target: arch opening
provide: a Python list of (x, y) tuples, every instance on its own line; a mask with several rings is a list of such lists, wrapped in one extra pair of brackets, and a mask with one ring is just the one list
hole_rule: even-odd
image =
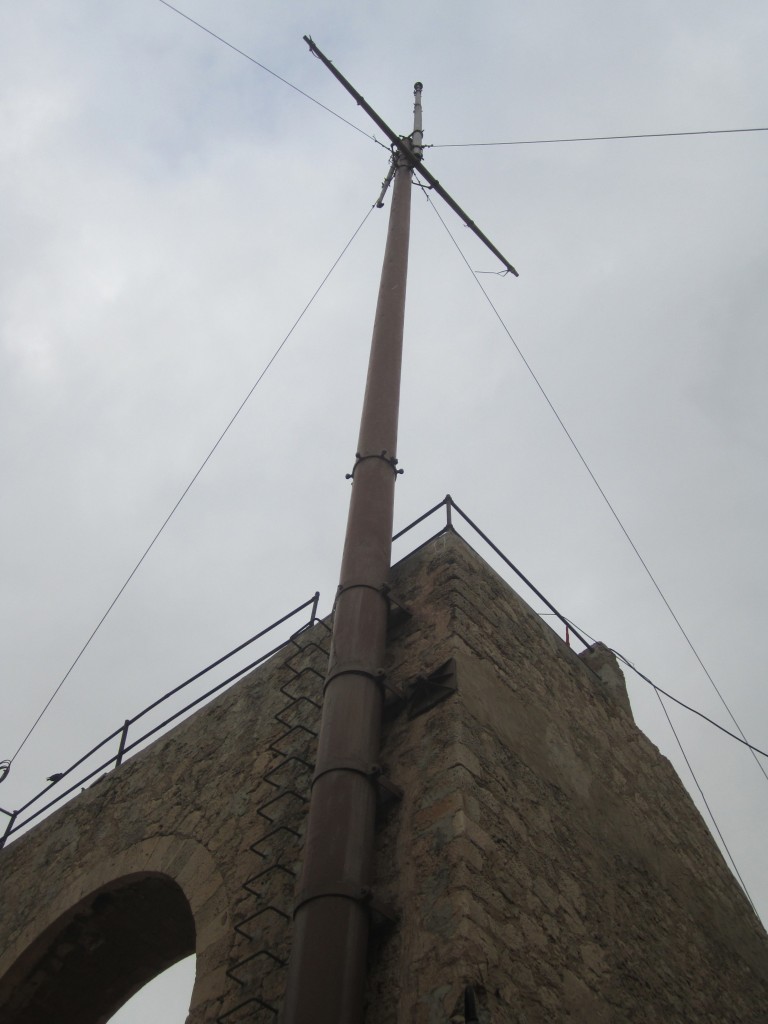
[(125, 1003), (110, 1020), (109, 1024), (144, 1024), (148, 1021), (161, 1021), (165, 1024), (184, 1024), (189, 1012), (196, 971), (196, 957), (192, 955), (181, 960), (151, 980)]
[(43, 1021), (65, 1020), (69, 1024), (105, 1024), (129, 998), (156, 976), (195, 951), (195, 922), (188, 902), (180, 886), (165, 874), (145, 873), (119, 879), (85, 897), (52, 924), (28, 947), (0, 982), (0, 1018), (7, 1024), (39, 1024)]

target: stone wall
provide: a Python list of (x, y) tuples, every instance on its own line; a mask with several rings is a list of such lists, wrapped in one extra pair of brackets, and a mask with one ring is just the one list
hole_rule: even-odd
[[(6, 1024), (89, 1024), (106, 1019), (136, 990), (169, 964), (197, 950), (197, 970), (189, 1023), (275, 1020), (268, 1007), (281, 999), (300, 832), (311, 770), (328, 645), (328, 627), (320, 625), (300, 634), (290, 646), (174, 730), (106, 776), (0, 853), (0, 1018)], [(155, 898), (124, 900), (120, 894), (131, 888)], [(90, 987), (82, 984), (83, 970), (91, 963)], [(159, 905), (156, 892), (169, 894)]]
[(604, 647), (578, 658), (469, 547), (450, 534), (431, 543), (396, 569), (392, 592), (414, 612), (391, 651), (391, 676), (400, 685), (454, 656), (459, 692), (412, 722), (402, 715), (389, 726), (382, 758), (404, 793), (402, 804), (381, 829), (378, 865), (381, 895), (398, 904), (399, 925), (374, 948), (367, 1024), (430, 1024), (463, 1020), (463, 986), (476, 987), (481, 1021), (667, 1024), (755, 1024), (768, 1018), (768, 940), (671, 765), (634, 725), (619, 668)]
[[(392, 596), (411, 616), (392, 627), (388, 656), (387, 705), (382, 764), (403, 799), (382, 800), (366, 1024), (442, 1024), (462, 1021), (464, 986), (475, 987), (481, 1022), (638, 1022), (759, 1022), (768, 999), (768, 941), (672, 768), (633, 724), (621, 673), (604, 648), (578, 658), (458, 536), (449, 532), (426, 544), (392, 569)], [(95, 1024), (167, 963), (197, 949), (197, 975), (188, 1024), (274, 1021), (284, 986), (291, 909), (328, 646), (328, 626), (323, 624), (297, 636), (295, 644), (0, 853), (0, 1018), (8, 1024)], [(416, 681), (454, 658), (457, 692)], [(84, 999), (89, 964), (103, 981)]]

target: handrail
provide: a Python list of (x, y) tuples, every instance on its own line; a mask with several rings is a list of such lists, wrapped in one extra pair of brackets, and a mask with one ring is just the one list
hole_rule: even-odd
[[(97, 776), (121, 764), (125, 756), (148, 739), (269, 658), (289, 644), (294, 636), (318, 622), (317, 612), (320, 595), (317, 591), (313, 596), (227, 653), (170, 690), (128, 719), (64, 771), (52, 777), (51, 783), (13, 812), (0, 807), (0, 812), (8, 817), (5, 829), (0, 838), (0, 850), (12, 835), (39, 817)], [(128, 742), (129, 729), (150, 712), (208, 673), (307, 608), (311, 610), (308, 620), (285, 640), (179, 709), (159, 723)], [(117, 752), (83, 777), (78, 776), (75, 782), (25, 817), (25, 812), (41, 801), (56, 786), (72, 774), (95, 754), (119, 736)]]
[(452, 509), (456, 512), (533, 593), (543, 602), (553, 615), (561, 621), (566, 629), (567, 633), (575, 635), (585, 647), (591, 647), (591, 641), (585, 639), (569, 619), (562, 615), (559, 611), (535, 586), (509, 558), (501, 551), (469, 516), (456, 504), (456, 503), (448, 493), (444, 499), (393, 536), (393, 541), (397, 540), (419, 525), (442, 508), (446, 508), (446, 524), (434, 537), (448, 530), (456, 532), (452, 520)]
[[(317, 611), (320, 595), (317, 591), (312, 597), (224, 655), (190, 677), (145, 707), (81, 757), (65, 771), (55, 776), (52, 782), (15, 811), (0, 809), (9, 819), (0, 840), (0, 850), (12, 835), (57, 804), (97, 775), (121, 764), (125, 756), (148, 739), (269, 658), (291, 642), (290, 637), (190, 702), (139, 736), (128, 739), (129, 729), (147, 714), (184, 689), (302, 611), (311, 606), (309, 619), (293, 636), (317, 622)], [(394, 543), (441, 510), (445, 508), (445, 524), (433, 537), (448, 531), (454, 531), (453, 511), (466, 523), (561, 622), (569, 633), (575, 635), (586, 648), (592, 644), (574, 626), (532, 583), (522, 572), (490, 539), (448, 494), (439, 502), (393, 536)], [(117, 753), (27, 816), (22, 817), (27, 810), (44, 798), (46, 794), (101, 749), (119, 737)]]

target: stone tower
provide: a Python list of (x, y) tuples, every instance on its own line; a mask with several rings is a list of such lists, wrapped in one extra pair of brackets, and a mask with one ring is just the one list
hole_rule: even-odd
[[(753, 1024), (765, 1020), (768, 1003), (768, 939), (670, 764), (634, 725), (621, 673), (609, 652), (598, 646), (578, 657), (450, 528), (409, 555), (391, 570), (391, 597), (407, 614), (392, 614), (388, 640), (384, 739), (379, 777), (376, 883), (368, 898), (373, 924), (367, 980), (365, 1024), (441, 1024), (474, 1020), (497, 1024), (555, 1022), (654, 1024)], [(284, 991), (293, 902), (328, 652), (329, 624), (324, 622), (300, 633), (270, 661), (0, 852), (0, 1019), (6, 1024), (96, 1024), (107, 1019), (136, 989), (179, 958), (196, 951), (197, 971), (189, 1023), (276, 1022)]]

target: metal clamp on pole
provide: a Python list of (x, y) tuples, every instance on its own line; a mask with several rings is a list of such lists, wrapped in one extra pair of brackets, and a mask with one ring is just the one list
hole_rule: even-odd
[(380, 765), (376, 764), (371, 765), (354, 758), (337, 760), (330, 763), (326, 763), (321, 770), (316, 770), (313, 776), (312, 785), (320, 778), (329, 772), (338, 771), (348, 771), (355, 772), (371, 779), (377, 779), (382, 773), (382, 769)]
[(366, 454), (356, 453), (356, 462), (351, 472), (346, 474), (346, 479), (350, 480), (354, 479), (355, 472), (360, 463), (369, 459), (380, 459), (387, 463), (392, 469), (395, 475), (402, 475), (405, 471), (398, 467), (398, 458), (388, 455), (385, 449), (379, 453), (374, 453)]
[(376, 683), (381, 690), (384, 686), (385, 674), (382, 669), (372, 670), (362, 664), (346, 663), (347, 664), (338, 665), (329, 673), (325, 680), (323, 688), (324, 694), (332, 681), (343, 675), (353, 675), (367, 678)]

